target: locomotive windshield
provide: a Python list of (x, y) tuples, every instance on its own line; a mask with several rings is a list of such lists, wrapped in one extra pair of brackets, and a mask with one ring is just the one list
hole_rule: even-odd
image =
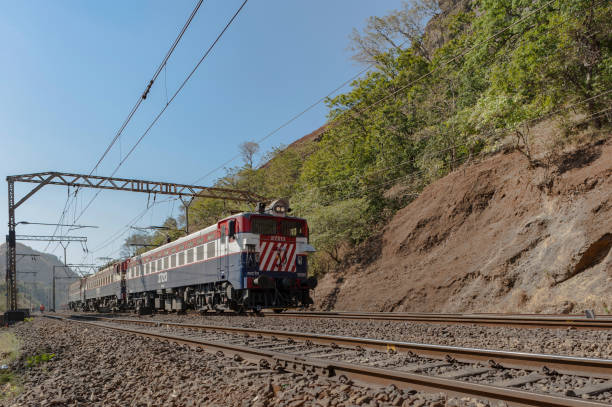
[(304, 226), (302, 222), (294, 221), (282, 221), (282, 235), (290, 237), (305, 237)]
[(256, 217), (252, 219), (251, 226), (251, 232), (256, 234), (265, 235), (273, 235), (277, 234), (277, 223), (276, 219), (272, 218)]

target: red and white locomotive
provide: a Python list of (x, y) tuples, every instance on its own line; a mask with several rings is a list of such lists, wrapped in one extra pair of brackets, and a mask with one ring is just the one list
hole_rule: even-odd
[(305, 219), (287, 216), (290, 210), (286, 201), (278, 199), (266, 208), (260, 204), (257, 212), (245, 212), (228, 217), (204, 229), (121, 262), (115, 263), (86, 278), (71, 285), (69, 291), (69, 307), (74, 310), (110, 310), (133, 309), (139, 312), (145, 312), (157, 310), (180, 311), (187, 309), (206, 310), (241, 310), (271, 308), (277, 309), (303, 307), (313, 304), (308, 291), (316, 287), (316, 279), (308, 276), (307, 253), (315, 251), (308, 241), (308, 227)]

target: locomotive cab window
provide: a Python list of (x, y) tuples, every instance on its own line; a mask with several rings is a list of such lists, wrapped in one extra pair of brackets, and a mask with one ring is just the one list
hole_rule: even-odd
[(305, 236), (303, 224), (299, 222), (293, 221), (282, 221), (282, 235), (290, 237), (303, 237)]
[(277, 234), (277, 223), (276, 219), (256, 217), (251, 220), (251, 233), (263, 235), (273, 235)]

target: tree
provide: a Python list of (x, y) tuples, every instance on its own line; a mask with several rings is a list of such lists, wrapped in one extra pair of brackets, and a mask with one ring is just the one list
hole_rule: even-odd
[(246, 168), (253, 168), (253, 160), (255, 155), (259, 150), (259, 144), (251, 141), (241, 143), (239, 147), (240, 153), (245, 164)]
[(423, 58), (430, 59), (429, 51), (424, 47), (423, 38), (426, 24), (429, 19), (440, 12), (439, 0), (412, 0), (411, 2), (403, 1), (401, 10), (394, 10), (386, 16), (380, 17), (374, 16), (369, 18), (362, 34), (354, 29), (351, 38), (351, 50), (355, 52), (353, 59), (365, 64), (381, 64), (381, 56), (391, 51), (397, 53), (403, 48), (413, 47)]

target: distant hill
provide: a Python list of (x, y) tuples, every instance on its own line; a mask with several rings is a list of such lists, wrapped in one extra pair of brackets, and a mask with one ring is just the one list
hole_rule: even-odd
[[(64, 264), (55, 256), (51, 254), (39, 252), (25, 245), (17, 243), (17, 253), (25, 256), (17, 255), (17, 262), (18, 301), (19, 307), (28, 308), (30, 304), (30, 297), (32, 306), (38, 308), (42, 302), (48, 309), (52, 301), (52, 282), (53, 266), (60, 266)], [(6, 306), (6, 301), (4, 300), (6, 293), (5, 275), (6, 271), (6, 248), (4, 243), (0, 247), (0, 310), (4, 310)], [(68, 286), (76, 279), (56, 279), (56, 306), (66, 303), (68, 298)], [(56, 269), (56, 276), (62, 277), (67, 276), (77, 276), (72, 270), (62, 269)], [(30, 255), (40, 255), (36, 257)]]

